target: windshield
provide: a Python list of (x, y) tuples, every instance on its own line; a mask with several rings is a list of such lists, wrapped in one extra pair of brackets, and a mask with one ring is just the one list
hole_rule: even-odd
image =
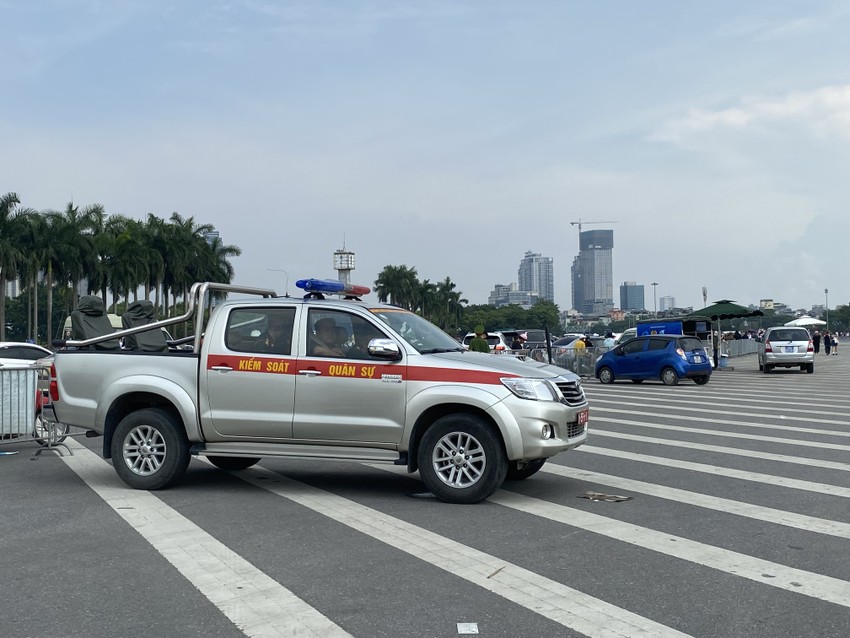
[(417, 315), (408, 311), (394, 308), (372, 308), (370, 312), (402, 337), (420, 353), (427, 353), (459, 350), (463, 350), (462, 346), (453, 338), (432, 323)]

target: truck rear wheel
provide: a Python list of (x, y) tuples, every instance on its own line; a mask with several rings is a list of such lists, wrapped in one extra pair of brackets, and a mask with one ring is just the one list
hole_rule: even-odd
[(507, 470), (507, 459), (501, 441), (496, 433), (478, 418), (467, 414), (457, 414), (441, 417), (428, 429), (421, 440), (418, 452), (418, 463), (420, 475), (428, 490), (445, 502), (466, 504), (479, 502), (493, 494), (503, 484)]
[(155, 490), (171, 485), (183, 476), (190, 460), (189, 445), (185, 432), (174, 416), (161, 409), (151, 408), (130, 413), (119, 423), (112, 438), (111, 449), (113, 464), (119, 477), (128, 485), (136, 489)]

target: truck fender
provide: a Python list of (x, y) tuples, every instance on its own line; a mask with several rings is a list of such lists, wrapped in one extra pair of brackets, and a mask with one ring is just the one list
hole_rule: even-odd
[[(201, 441), (201, 435), (198, 423), (196, 407), (192, 396), (181, 386), (160, 376), (148, 375), (131, 375), (120, 379), (109, 385), (98, 404), (96, 422), (102, 429), (104, 437), (104, 457), (109, 458), (112, 433), (124, 414), (135, 409), (126, 407), (126, 401), (133, 401), (134, 397), (143, 402), (143, 407), (159, 407), (172, 408), (181, 421), (190, 441)], [(116, 412), (121, 415), (117, 420), (114, 416)]]
[(415, 463), (416, 448), (418, 441), (431, 422), (440, 416), (456, 411), (479, 412), (495, 425), (503, 441), (508, 459), (521, 458), (523, 448), (520, 429), (512, 413), (503, 403), (503, 398), (481, 388), (448, 384), (428, 387), (409, 399), (407, 408), (405, 432), (401, 446), (407, 446), (409, 467)]

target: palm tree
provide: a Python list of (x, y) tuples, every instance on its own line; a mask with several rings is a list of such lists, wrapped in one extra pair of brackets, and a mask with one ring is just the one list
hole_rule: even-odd
[(167, 227), (166, 242), (170, 259), (166, 266), (165, 275), (163, 279), (164, 291), (167, 306), (168, 296), (167, 292), (170, 288), (176, 304), (177, 295), (182, 295), (185, 303), (189, 287), (193, 282), (189, 273), (200, 252), (195, 240), (204, 237), (205, 233), (212, 231), (214, 227), (210, 224), (197, 225), (192, 217), (184, 218), (178, 212), (173, 212)]
[(385, 266), (375, 282), (375, 291), (378, 295), (379, 301), (384, 302), (389, 301), (393, 304), (411, 310), (415, 305), (416, 291), (420, 285), (415, 268), (409, 268), (405, 265), (401, 266)]
[(433, 311), (437, 308), (437, 301), (436, 296), (437, 288), (436, 284), (432, 283), (426, 279), (418, 285), (416, 291), (416, 298), (414, 310), (418, 309), (418, 313), (430, 321), (433, 315)]
[(9, 276), (17, 277), (19, 262), (26, 257), (21, 248), (21, 236), (26, 217), (34, 213), (31, 209), (16, 209), (21, 202), (15, 193), (10, 192), (0, 197), (0, 341), (5, 340), (6, 317), (6, 289)]
[[(45, 215), (34, 212), (26, 215), (20, 228), (19, 240), (24, 254), (19, 263), (18, 272), (20, 280), (25, 283), (28, 296), (27, 329), (26, 335), (38, 343), (39, 325), (38, 298), (38, 277), (40, 272), (45, 272), (45, 285), (48, 291), (52, 285), (52, 272), (50, 258), (49, 218)], [(52, 306), (52, 298), (48, 295), (46, 338), (48, 342), (52, 336), (52, 324), (51, 320)]]
[(443, 281), (438, 283), (436, 293), (437, 299), (436, 304), (437, 312), (436, 321), (439, 326), (448, 332), (453, 327), (456, 333), (459, 325), (462, 312), (462, 305), (469, 302), (465, 299), (461, 299), (461, 293), (455, 291), (456, 285), (448, 277)]

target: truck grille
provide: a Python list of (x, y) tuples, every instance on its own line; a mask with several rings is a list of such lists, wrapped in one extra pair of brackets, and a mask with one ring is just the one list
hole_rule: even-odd
[(586, 399), (581, 384), (580, 380), (572, 381), (559, 378), (556, 382), (556, 384), (563, 396), (566, 404), (571, 405), (579, 405), (585, 403)]
[(580, 425), (576, 423), (568, 423), (567, 437), (570, 439), (581, 435), (584, 433), (586, 426), (585, 424)]

